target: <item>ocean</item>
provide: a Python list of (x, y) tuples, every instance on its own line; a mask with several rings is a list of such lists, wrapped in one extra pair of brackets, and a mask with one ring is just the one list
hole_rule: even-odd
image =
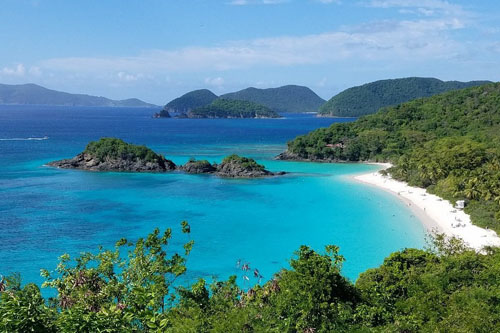
[[(184, 219), (192, 225), (190, 238), (195, 242), (183, 283), (193, 282), (199, 277), (224, 279), (231, 275), (243, 275), (236, 265), (239, 260), (259, 270), (266, 281), (283, 267), (288, 267), (288, 261), (302, 244), (321, 251), (329, 244), (338, 245), (345, 258), (343, 273), (353, 281), (365, 270), (380, 265), (385, 257), (394, 251), (409, 247), (422, 248), (425, 244), (424, 228), (407, 207), (394, 196), (378, 189), (352, 181), (350, 175), (377, 170), (377, 166), (361, 164), (331, 164), (277, 161), (272, 158), (285, 149), (288, 140), (317, 128), (352, 120), (339, 118), (317, 118), (309, 114), (285, 114), (283, 119), (152, 119), (152, 109), (25, 106), (0, 106), (0, 275), (20, 272), (24, 282), (42, 282), (39, 272), (41, 268), (55, 270), (58, 256), (66, 252), (73, 256), (85, 251), (96, 251), (99, 245), (110, 249), (122, 236), (132, 240), (145, 236), (157, 227), (163, 230), (171, 226), (174, 232), (170, 250), (178, 251), (187, 238), (181, 234), (179, 225)], [(192, 157), (216, 162), (233, 153), (254, 158), (272, 171), (286, 171), (288, 175), (263, 179), (224, 179), (209, 175), (188, 175), (176, 172), (164, 174), (104, 173), (54, 169), (43, 165), (49, 161), (72, 157), (82, 151), (88, 142), (102, 137), (117, 137), (134, 144), (144, 144), (178, 164), (184, 163)]]

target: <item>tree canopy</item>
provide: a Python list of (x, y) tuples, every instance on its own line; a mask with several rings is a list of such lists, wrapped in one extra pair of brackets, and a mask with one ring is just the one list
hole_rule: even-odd
[(218, 98), (214, 93), (207, 89), (201, 89), (199, 90), (195, 90), (187, 93), (169, 102), (164, 108), (165, 110), (170, 111), (184, 113), (199, 107), (208, 105)]
[(344, 117), (357, 117), (374, 113), (383, 107), (392, 106), (418, 98), (427, 97), (453, 90), (461, 89), (488, 83), (488, 81), (473, 81), (469, 82), (447, 81), (446, 82), (433, 78), (427, 78), (412, 77), (398, 79), (382, 80), (347, 89), (333, 97), (320, 108), (320, 114), (324, 115)]
[[(100, 249), (97, 253), (84, 253), (73, 259), (67, 254), (62, 255), (55, 270), (41, 270), (46, 281), (41, 287), (54, 289), (56, 295), (47, 299), (42, 296), (39, 286), (29, 283), (22, 287), (19, 274), (0, 279), (0, 332), (231, 332), (497, 332), (500, 328), (500, 303), (498, 299), (500, 283), (500, 250), (492, 247), (482, 254), (466, 248), (460, 241), (437, 235), (432, 246), (428, 250), (406, 249), (390, 254), (379, 267), (367, 270), (353, 283), (342, 275), (342, 265), (345, 260), (337, 246), (326, 246), (324, 251), (317, 252), (306, 246), (301, 246), (290, 261), (290, 267), (277, 272), (265, 282), (242, 288), (236, 281), (253, 273), (248, 264), (244, 264), (240, 274), (223, 281), (214, 280), (211, 284), (201, 278), (187, 286), (174, 282), (186, 272), (186, 261), (194, 243), (187, 239), (179, 253), (170, 249), (172, 231), (168, 229), (163, 232), (156, 229), (149, 235), (134, 242), (124, 239), (119, 240), (113, 250)], [(182, 231), (189, 239), (190, 225), (182, 221)]]
[(289, 112), (293, 113), (304, 112), (317, 112), (320, 106), (326, 102), (308, 87), (292, 85), (282, 86), (283, 87), (262, 89), (251, 87), (236, 92), (225, 94), (219, 97), (223, 99), (240, 100), (249, 101), (263, 105), (277, 112)]
[(123, 140), (116, 138), (102, 138), (99, 140), (90, 142), (86, 147), (83, 153), (88, 154), (102, 161), (109, 159), (121, 159), (133, 161), (137, 159), (143, 160), (148, 162), (164, 160), (164, 158), (145, 146), (141, 145), (136, 145), (124, 142)]
[(265, 106), (253, 102), (237, 100), (217, 99), (209, 105), (197, 108), (188, 112), (188, 117), (193, 118), (280, 118), (279, 114)]

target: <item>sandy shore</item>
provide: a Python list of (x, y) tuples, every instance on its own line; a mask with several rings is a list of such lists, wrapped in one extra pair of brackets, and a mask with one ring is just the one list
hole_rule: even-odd
[[(353, 179), (363, 183), (373, 185), (392, 193), (409, 206), (419, 220), (423, 223), (427, 230), (431, 232), (435, 231), (443, 233), (451, 237), (461, 238), (469, 247), (479, 250), (485, 246), (500, 246), (500, 239), (494, 231), (485, 229), (472, 225), (470, 220), (470, 216), (459, 209), (455, 209), (450, 202), (442, 199), (435, 195), (427, 193), (425, 189), (408, 186), (406, 183), (394, 180), (389, 176), (384, 176), (377, 171), (377, 172), (354, 176)], [(390, 164), (383, 164), (379, 164), (384, 169), (390, 167)]]

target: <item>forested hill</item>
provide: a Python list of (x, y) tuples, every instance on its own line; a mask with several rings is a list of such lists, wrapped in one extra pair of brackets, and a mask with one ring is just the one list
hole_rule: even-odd
[(211, 103), (219, 97), (207, 89), (201, 89), (199, 90), (195, 90), (187, 93), (169, 102), (164, 108), (164, 109), (168, 111), (181, 113), (185, 113), (199, 107), (205, 106)]
[(293, 113), (306, 112), (317, 112), (320, 106), (326, 102), (321, 98), (308, 87), (293, 85), (288, 85), (276, 88), (260, 89), (251, 87), (236, 92), (225, 94), (219, 97), (226, 99), (243, 100), (253, 102), (264, 105), (277, 112), (289, 112)]
[(197, 108), (188, 112), (186, 116), (189, 118), (277, 118), (281, 117), (279, 114), (265, 106), (253, 102), (236, 100), (228, 100), (220, 98), (215, 100), (209, 105)]
[(492, 228), (500, 233), (500, 83), (493, 83), (416, 100), (393, 107), (383, 109), (376, 114), (365, 116), (352, 123), (334, 124), (328, 128), (318, 129), (306, 135), (298, 137), (288, 143), (288, 149), (280, 158), (335, 161), (339, 160), (354, 161), (391, 161), (395, 166), (389, 170), (396, 179), (407, 181), (412, 185), (426, 188), (430, 191), (450, 200), (465, 199), (469, 200), (468, 210), (474, 223)]
[(94, 106), (117, 107), (156, 107), (155, 105), (147, 103), (135, 98), (123, 100), (112, 100), (107, 98), (82, 94), (74, 94), (52, 90), (35, 84), (10, 85), (0, 84), (0, 104), (42, 105), (80, 106)]
[(336, 95), (320, 108), (320, 115), (327, 116), (356, 117), (374, 113), (382, 107), (392, 106), (418, 98), (428, 97), (445, 92), (490, 83), (489, 81), (473, 81), (469, 82), (447, 81), (443, 81), (433, 78), (425, 78), (411, 77), (407, 78), (384, 80), (378, 81), (350, 88)]

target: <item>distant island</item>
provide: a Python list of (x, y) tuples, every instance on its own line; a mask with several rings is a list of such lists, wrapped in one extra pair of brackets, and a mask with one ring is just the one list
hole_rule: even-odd
[(410, 185), (420, 187), (450, 201), (466, 200), (466, 210), (474, 224), (500, 232), (500, 82), (480, 86), (445, 93), (428, 98), (419, 99), (396, 106), (382, 109), (375, 114), (362, 117), (352, 123), (336, 123), (327, 128), (318, 129), (289, 142), (287, 151), (279, 155), (278, 159), (321, 161), (333, 162), (340, 161), (390, 161), (394, 166), (388, 170), (393, 178), (406, 182)]
[[(317, 112), (319, 107), (326, 102), (306, 86), (288, 85), (276, 88), (260, 89), (252, 87), (235, 92), (218, 96), (209, 90), (205, 89), (195, 90), (187, 93), (173, 100), (164, 106), (163, 110), (153, 115), (154, 118), (168, 118), (172, 117), (172, 112), (176, 117), (183, 118), (199, 118), (198, 111), (204, 107), (211, 107), (216, 100), (229, 100), (249, 102), (266, 107), (275, 113), (282, 112), (298, 113), (311, 112)], [(212, 118), (226, 118), (223, 116), (217, 116)], [(244, 107), (252, 104), (239, 104)], [(217, 112), (218, 115), (223, 113)], [(218, 103), (214, 105), (217, 107)]]
[(112, 100), (107, 98), (82, 94), (74, 94), (52, 90), (35, 84), (10, 85), (0, 84), (0, 104), (31, 105), (75, 106), (108, 107), (157, 107), (156, 105), (150, 104), (134, 98), (123, 100)]
[(410, 77), (408, 78), (382, 80), (347, 89), (333, 97), (319, 108), (319, 116), (356, 117), (374, 113), (383, 107), (392, 106), (418, 98), (427, 97), (449, 91), (462, 89), (489, 83), (489, 81), (472, 81), (468, 82), (448, 81), (443, 81), (433, 78), (429, 78)]
[(308, 87), (293, 85), (287, 85), (282, 87), (274, 88), (260, 89), (252, 87), (235, 92), (222, 95), (219, 98), (227, 99), (248, 101), (260, 104), (265, 106), (276, 112), (285, 113), (283, 112), (296, 113), (317, 112), (320, 106), (324, 104), (325, 100), (320, 97), (309, 88)]
[(159, 114), (160, 117), (166, 117), (169, 112), (183, 114), (187, 113), (192, 110), (200, 107), (208, 105), (218, 98), (214, 93), (207, 89), (201, 89), (199, 90), (191, 91), (173, 100), (164, 106), (163, 110), (163, 114)]
[(236, 100), (216, 99), (209, 105), (197, 108), (188, 112), (184, 115), (188, 118), (280, 118), (281, 116), (267, 107), (256, 103), (245, 101)]
[(91, 171), (111, 171), (134, 172), (164, 172), (178, 170), (192, 174), (213, 174), (220, 177), (233, 178), (254, 178), (281, 175), (286, 174), (283, 172), (271, 172), (265, 169), (264, 165), (258, 164), (253, 158), (241, 157), (234, 154), (226, 157), (220, 164), (212, 164), (205, 160), (198, 161), (193, 158), (184, 165), (176, 166), (176, 164), (170, 160), (164, 158), (163, 156), (144, 146), (127, 143), (120, 139), (114, 138), (101, 138), (100, 140), (91, 142), (87, 145), (84, 151), (73, 158), (55, 161), (48, 163), (48, 166), (67, 169), (77, 169)]

